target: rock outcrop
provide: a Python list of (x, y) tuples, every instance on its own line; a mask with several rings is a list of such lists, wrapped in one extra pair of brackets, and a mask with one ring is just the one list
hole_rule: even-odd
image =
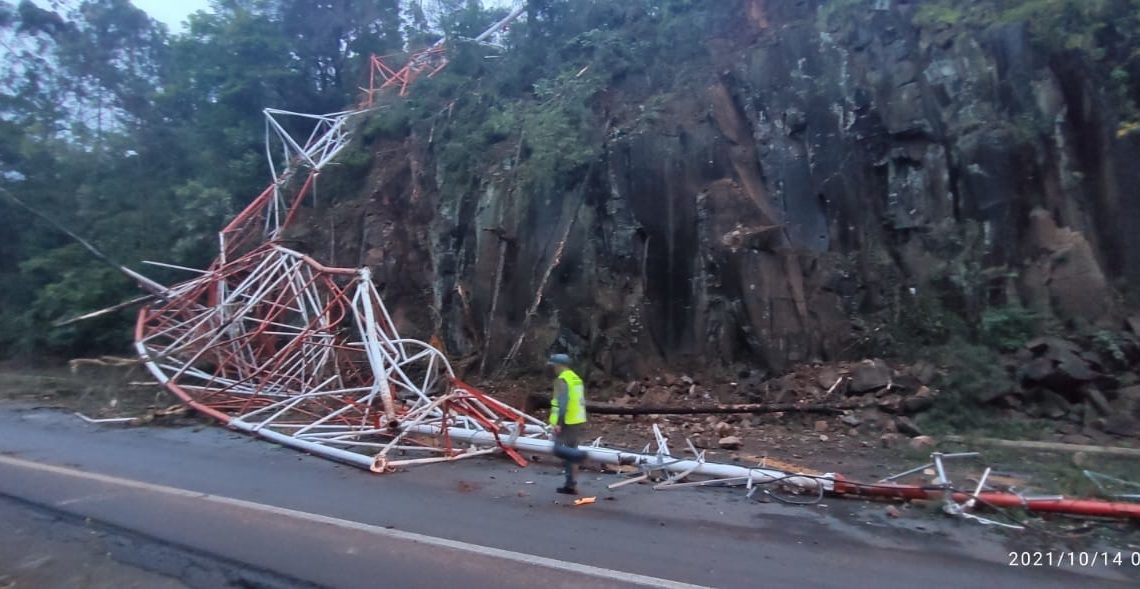
[[(998, 296), (1064, 319), (1095, 323), (1112, 316), (1116, 299), (1111, 284), (1140, 281), (1140, 196), (1129, 188), (1140, 185), (1140, 141), (1115, 135), (1115, 108), (1078, 56), (1037, 51), (1022, 24), (975, 29), (915, 25), (916, 3), (891, 0), (861, 3), (872, 10), (821, 10), (819, 2), (724, 2), (745, 11), (728, 29), (708, 31), (707, 48), (663, 88), (616, 79), (596, 113), (602, 154), (572, 182), (521, 195), (510, 179), (520, 151), (509, 141), (495, 148), (500, 165), (474, 172), (457, 185), (442, 167), (439, 137), (414, 135), (372, 146), (378, 152), (396, 145), (412, 156), (396, 161), (378, 156), (363, 202), (337, 204), (332, 215), (339, 258), (371, 264), (389, 302), (407, 322), (413, 336), (437, 335), (450, 354), (491, 372), (515, 349), (513, 367), (534, 368), (551, 348), (572, 353), (594, 369), (628, 379), (667, 362), (675, 367), (744, 362), (778, 372), (793, 363), (843, 356), (852, 346), (852, 320), (906, 304), (908, 298), (934, 291), (966, 312)], [(315, 220), (305, 240), (327, 245), (329, 220)], [(1065, 374), (1055, 359), (1044, 377)], [(651, 101), (655, 116), (643, 116)]]

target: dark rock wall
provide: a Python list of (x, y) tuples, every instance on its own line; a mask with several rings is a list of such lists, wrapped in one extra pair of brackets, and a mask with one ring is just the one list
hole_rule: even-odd
[[(1110, 317), (1118, 297), (1112, 287), (1140, 280), (1139, 142), (1115, 134), (1118, 117), (1087, 64), (1072, 54), (1047, 55), (1035, 50), (1023, 25), (1003, 25), (980, 31), (921, 28), (912, 23), (915, 2), (878, 0), (849, 11), (821, 11), (817, 2), (750, 2), (736, 30), (709, 38), (706, 62), (679, 68), (674, 84), (653, 97), (615, 84), (610, 100), (625, 105), (597, 118), (606, 131), (602, 158), (571, 181), (523, 194), (513, 182), (514, 147), (504, 147), (498, 165), (474, 172), (466, 185), (450, 180), (432, 156), (438, 146), (414, 135), (398, 146), (414, 155), (398, 162), (378, 155), (363, 208), (341, 202), (345, 214), (334, 215), (341, 258), (354, 258), (378, 268), (377, 279), (412, 336), (438, 336), (453, 357), (470, 359), (469, 368), (497, 370), (523, 333), (512, 366), (532, 369), (554, 348), (588, 358), (589, 369), (628, 377), (657, 367), (747, 362), (778, 372), (793, 363), (843, 355), (851, 349), (851, 319), (880, 313), (932, 289), (970, 314), (998, 293), (1066, 320), (1097, 322)], [(641, 112), (652, 97), (659, 112), (649, 120)], [(544, 281), (554, 258), (561, 260)]]

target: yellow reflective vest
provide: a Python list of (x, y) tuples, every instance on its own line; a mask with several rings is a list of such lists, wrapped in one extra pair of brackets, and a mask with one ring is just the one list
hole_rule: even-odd
[[(567, 387), (567, 404), (564, 423), (568, 425), (582, 424), (587, 421), (585, 406), (583, 382), (579, 376), (568, 368), (558, 375), (558, 379), (563, 381)], [(560, 406), (557, 392), (552, 400), (549, 422), (551, 426), (557, 426)]]

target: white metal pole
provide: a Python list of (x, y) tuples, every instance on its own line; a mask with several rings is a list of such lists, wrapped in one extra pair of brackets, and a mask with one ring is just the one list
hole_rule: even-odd
[[(688, 472), (693, 475), (706, 476), (717, 478), (737, 478), (754, 483), (766, 483), (783, 479), (788, 483), (806, 489), (817, 489), (821, 484), (824, 490), (831, 490), (833, 486), (832, 475), (824, 475), (820, 477), (797, 476), (781, 471), (683, 459), (662, 463), (657, 455), (633, 453), (604, 447), (579, 446), (592, 462), (613, 465), (657, 466), (668, 472), (678, 474)], [(451, 427), (447, 434), (456, 442), (483, 445), (495, 445), (500, 441), (518, 450), (553, 455), (554, 443), (550, 440), (526, 437), (519, 437), (513, 441), (496, 437), (490, 432)], [(437, 426), (421, 425), (408, 428), (411, 432), (435, 436), (441, 435), (441, 429)]]

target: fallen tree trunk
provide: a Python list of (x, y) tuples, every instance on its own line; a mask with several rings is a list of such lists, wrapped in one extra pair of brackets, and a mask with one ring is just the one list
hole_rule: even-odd
[(1095, 454), (1140, 458), (1140, 449), (1131, 448), (1058, 443), (1030, 441), (1020, 441), (989, 438), (971, 438), (960, 436), (948, 436), (943, 439), (950, 442), (1029, 450), (1035, 450)]
[[(603, 415), (649, 415), (653, 414), (666, 415), (739, 414), (758, 414), (784, 412), (840, 414), (848, 410), (858, 409), (871, 406), (865, 403), (799, 405), (795, 404), (717, 404), (691, 407), (673, 406), (621, 406), (609, 404), (586, 402), (587, 413)], [(550, 407), (550, 399), (544, 395), (533, 393), (527, 397), (529, 407), (535, 409)]]
[(640, 406), (618, 406), (606, 404), (586, 403), (587, 411), (596, 414), (621, 415), (645, 415), (650, 414), (673, 415), (726, 414), (756, 414), (786, 412), (840, 414), (846, 410), (864, 407), (860, 405), (840, 405), (746, 404), (712, 405), (692, 407)]

